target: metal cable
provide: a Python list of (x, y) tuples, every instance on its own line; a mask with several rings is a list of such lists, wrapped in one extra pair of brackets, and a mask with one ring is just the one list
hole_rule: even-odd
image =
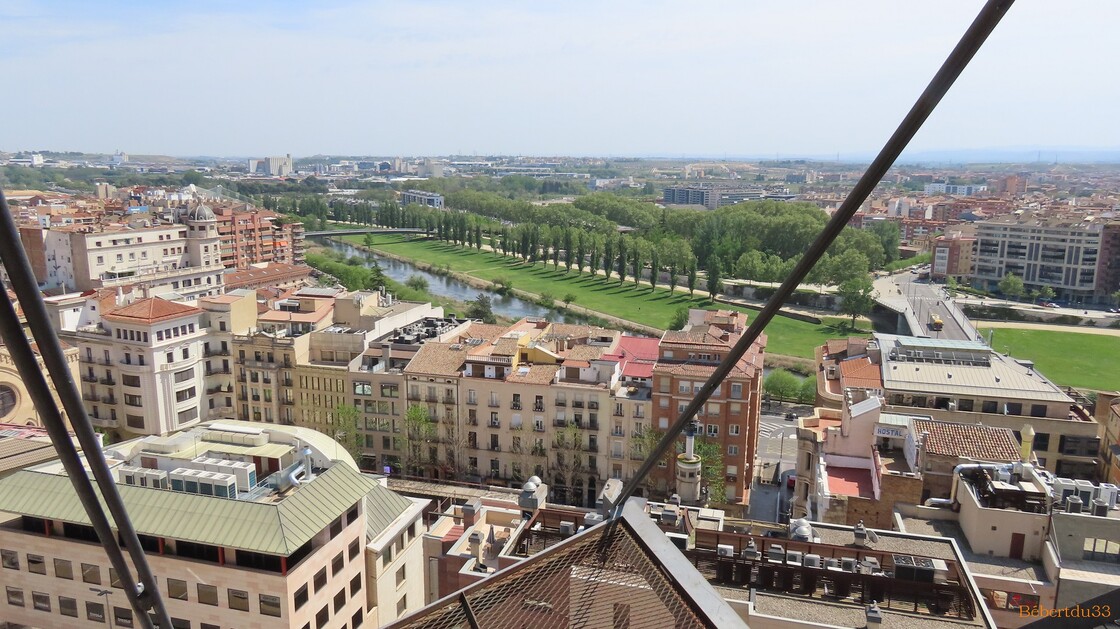
[(13, 358), (80, 500), (114, 569), (118, 574), (127, 597), (135, 613), (138, 626), (149, 628), (153, 626), (149, 611), (153, 610), (160, 627), (171, 628), (171, 622), (135, 530), (118, 492), (102, 450), (99, 437), (95, 434), (68, 366), (58, 337), (50, 326), (47, 311), (4, 195), (0, 189), (0, 242), (6, 243), (0, 250), (0, 257), (36, 341), (38, 349), (84, 453), (101, 495), (128, 550), (140, 581), (136, 582), (122, 552), (121, 547), (66, 429), (61, 413), (53, 400), (43, 372), (39, 369), (29, 341), (24, 333), (13, 305), (6, 291), (0, 302), (0, 333)]
[(892, 165), (1011, 6), (1015, 0), (988, 0), (960, 40), (901, 123), (791, 273), (767, 303), (726, 357), (717, 367), (699, 393), (695, 396), (635, 474), (624, 486), (618, 499), (615, 516), (621, 513), (621, 508), (640, 486), (659, 460), (667, 454), (677, 438), (757, 338), (839, 234)]

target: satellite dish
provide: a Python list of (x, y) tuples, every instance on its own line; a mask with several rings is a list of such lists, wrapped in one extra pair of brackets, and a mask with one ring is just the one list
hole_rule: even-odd
[(867, 529), (867, 539), (872, 543), (878, 543), (879, 541), (878, 535), (873, 531), (875, 530)]

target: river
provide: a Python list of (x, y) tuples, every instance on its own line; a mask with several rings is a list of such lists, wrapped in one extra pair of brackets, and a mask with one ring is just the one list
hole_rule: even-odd
[(474, 300), (480, 292), (486, 294), (492, 298), (492, 310), (497, 315), (515, 319), (526, 317), (538, 317), (568, 323), (581, 323), (587, 321), (582, 317), (547, 309), (535, 303), (510, 296), (500, 295), (490, 290), (477, 288), (452, 277), (433, 274), (419, 269), (410, 263), (370, 253), (351, 245), (328, 240), (324, 237), (312, 237), (314, 243), (343, 253), (348, 258), (354, 256), (371, 259), (377, 262), (386, 276), (403, 284), (410, 276), (420, 276), (428, 282), (428, 293), (462, 302), (468, 302)]

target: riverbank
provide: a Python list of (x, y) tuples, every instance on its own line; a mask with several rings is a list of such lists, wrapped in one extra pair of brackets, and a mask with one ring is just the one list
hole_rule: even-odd
[[(415, 266), (430, 273), (447, 275), (477, 288), (495, 290), (499, 284), (487, 278), (504, 279), (515, 285), (512, 292), (520, 298), (540, 303), (541, 293), (574, 295), (578, 301), (591, 302), (595, 307), (578, 303), (567, 304), (566, 311), (594, 318), (605, 325), (644, 335), (660, 336), (676, 311), (683, 307), (712, 307), (705, 296), (692, 296), (681, 290), (671, 294), (666, 288), (635, 287), (632, 282), (620, 283), (600, 274), (568, 272), (562, 266), (558, 269), (541, 263), (531, 264), (486, 251), (473, 250), (428, 240), (416, 240), (385, 236), (377, 237), (373, 247), (366, 247), (361, 236), (327, 237), (339, 243)], [(846, 328), (846, 320), (837, 317), (827, 318), (820, 325), (779, 317), (768, 328), (767, 365), (811, 372), (813, 350), (827, 339), (845, 336), (852, 332)], [(607, 310), (621, 308), (644, 319), (639, 321)], [(752, 313), (752, 308), (728, 304), (734, 309)]]

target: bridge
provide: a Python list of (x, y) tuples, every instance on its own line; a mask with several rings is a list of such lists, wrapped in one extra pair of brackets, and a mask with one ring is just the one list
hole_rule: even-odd
[(304, 232), (306, 237), (340, 235), (363, 234), (423, 234), (427, 233), (425, 229), (419, 228), (393, 228), (371, 227), (361, 227), (363, 228), (342, 229)]

